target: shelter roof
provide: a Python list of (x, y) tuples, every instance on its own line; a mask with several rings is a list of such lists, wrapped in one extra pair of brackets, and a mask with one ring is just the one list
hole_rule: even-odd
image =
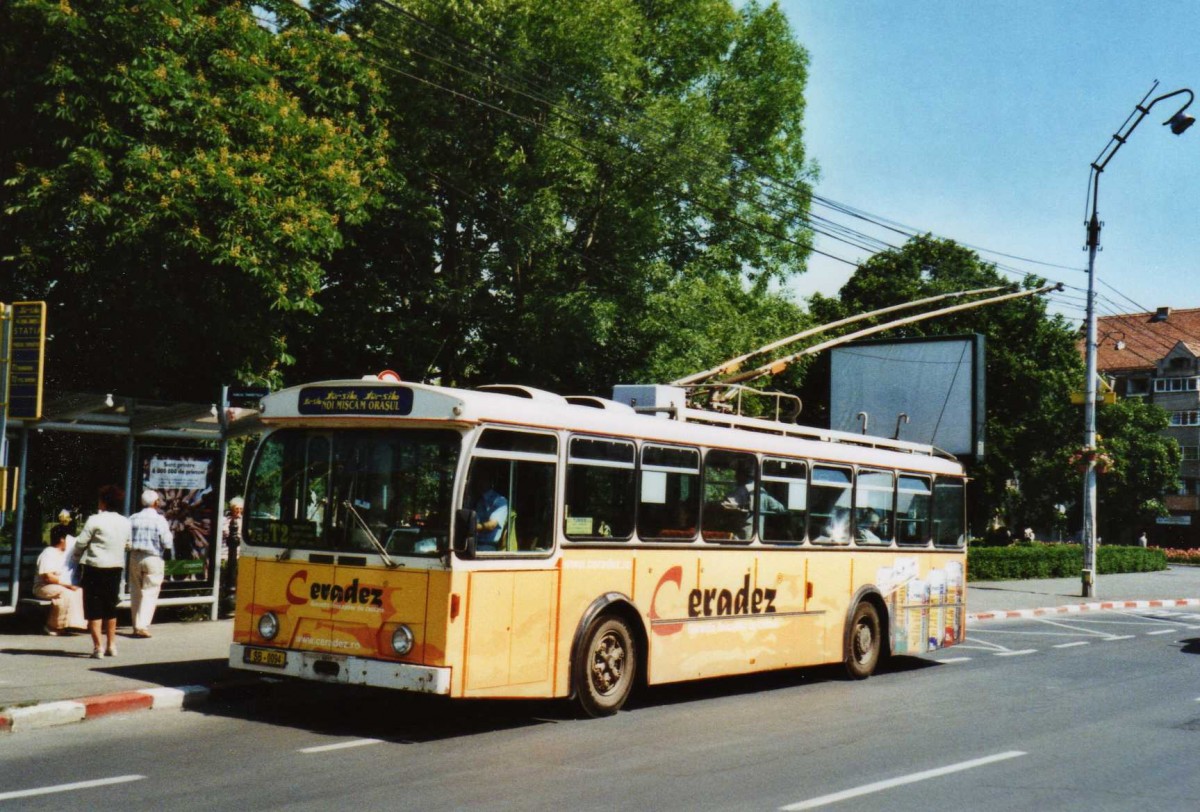
[(222, 430), (215, 405), (145, 400), (111, 394), (68, 392), (48, 390), (43, 403), (43, 417), (39, 420), (9, 420), (10, 429), (23, 427), (71, 432), (130, 435), (140, 437), (208, 440), (220, 438)]

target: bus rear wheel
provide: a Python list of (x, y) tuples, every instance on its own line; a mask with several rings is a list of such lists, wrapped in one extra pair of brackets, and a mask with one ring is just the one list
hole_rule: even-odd
[(586, 715), (594, 718), (615, 714), (624, 704), (632, 692), (637, 670), (637, 654), (632, 633), (627, 623), (619, 617), (607, 614), (593, 622), (585, 636), (574, 664), (574, 679), (577, 705)]
[(878, 612), (872, 604), (864, 601), (857, 606), (852, 617), (845, 659), (845, 666), (850, 679), (865, 679), (873, 673), (880, 659), (882, 649), (881, 624)]

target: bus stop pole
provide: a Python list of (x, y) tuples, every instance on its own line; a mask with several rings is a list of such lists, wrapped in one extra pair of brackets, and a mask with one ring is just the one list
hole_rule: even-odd
[(20, 572), (22, 556), (22, 539), (25, 516), (26, 500), (23, 495), (27, 485), (27, 471), (28, 451), (30, 431), (28, 425), (23, 425), (20, 437), (18, 478), (14, 485), (17, 489), (18, 497), (15, 521), (13, 532), (13, 570), (11, 601), (14, 608), (17, 604), (20, 583)]
[[(214, 558), (212, 603), (209, 620), (217, 620), (220, 615), (221, 591), (221, 571), (220, 562), (222, 546), (224, 542), (224, 514), (226, 506), (226, 480), (227, 474), (229, 386), (223, 384), (217, 414), (220, 431), (218, 466), (218, 501), (217, 514), (214, 520)], [(232, 557), (233, 551), (229, 550), (227, 555)], [(227, 563), (232, 560), (227, 556)]]

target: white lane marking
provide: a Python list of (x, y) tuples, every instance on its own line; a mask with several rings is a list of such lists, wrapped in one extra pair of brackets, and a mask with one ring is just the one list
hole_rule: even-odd
[(0, 801), (21, 798), (79, 790), (131, 782), (146, 779), (145, 775), (125, 775), (101, 779), (90, 780), (24, 790), (4, 792), (0, 793)]
[(1119, 635), (1117, 636), (1108, 636), (1101, 639), (1105, 642), (1111, 641), (1115, 641), (1133, 639), (1136, 635)]
[(1053, 646), (1054, 648), (1059, 649), (1090, 645), (1090, 641), (1077, 641), (1075, 642), (1060, 644)]
[(938, 660), (934, 660), (941, 664), (948, 664), (966, 662), (970, 661), (973, 658), (969, 657), (953, 657), (955, 658), (950, 658)]
[(795, 812), (814, 808), (869, 794), (982, 766), (1026, 755), (1024, 751), (1009, 751), (993, 755), (882, 781), (781, 807), (781, 812)]
[(1168, 629), (1164, 629), (1148, 632), (1145, 634), (1148, 636), (1170, 634), (1176, 631), (1173, 627)]
[(1075, 634), (1086, 634), (1107, 639), (1111, 638), (1108, 633), (1090, 629), (1076, 625), (1055, 622), (1046, 620), (1042, 622), (1050, 625), (1066, 629)]
[(1037, 653), (1037, 649), (1027, 649), (1023, 650), (1014, 650), (999, 652), (995, 652), (994, 656), (1004, 657), (1013, 656), (1018, 656)]
[(1035, 631), (1021, 630), (986, 630), (990, 634), (1002, 634), (1046, 637), (1044, 636), (1058, 636), (1062, 637), (1077, 636), (1081, 633), (1098, 634), (1087, 629), (1076, 629), (1068, 625), (1062, 624), (1052, 624), (1055, 625), (1060, 625), (1071, 631), (1059, 632), (1055, 632), (1040, 630)]
[(976, 638), (971, 638), (971, 642), (977, 643), (979, 645), (959, 644), (958, 647), (962, 649), (974, 649), (994, 652), (997, 651), (1008, 651), (1009, 649), (1005, 646)]
[(377, 739), (359, 739), (332, 744), (299, 749), (298, 752), (308, 754), (318, 753), (336, 750), (352, 748), (383, 743), (383, 740)]

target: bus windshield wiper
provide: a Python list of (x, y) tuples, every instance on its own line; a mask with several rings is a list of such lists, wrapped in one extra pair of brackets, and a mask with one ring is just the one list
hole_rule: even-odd
[(400, 565), (391, 558), (383, 545), (357, 510), (348, 500), (344, 500), (340, 503), (357, 522), (364, 531), (370, 541), (377, 550), (383, 559), (386, 566), (390, 568), (398, 568)]

